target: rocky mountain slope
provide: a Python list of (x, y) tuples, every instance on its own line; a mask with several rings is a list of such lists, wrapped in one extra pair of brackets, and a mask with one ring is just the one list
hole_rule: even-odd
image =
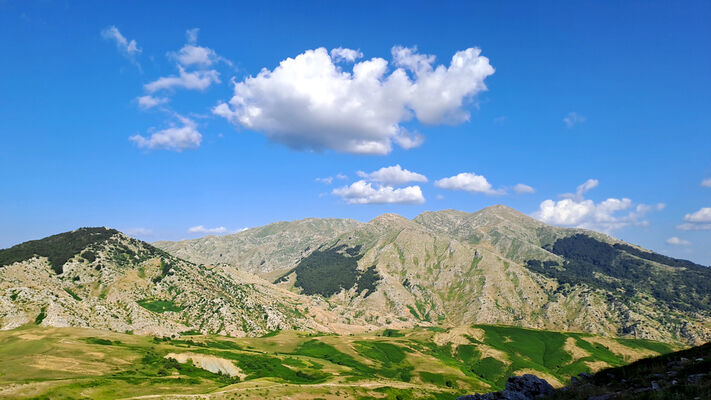
[(237, 270), (229, 265), (207, 266), (184, 261), (148, 244), (126, 236), (115, 230), (103, 228), (83, 228), (77, 230), (22, 244), (0, 252), (0, 329), (11, 329), (28, 323), (59, 327), (66, 326), (87, 327), (145, 334), (169, 335), (187, 331), (209, 332), (237, 336), (258, 335), (279, 329), (330, 330), (303, 314), (309, 300), (279, 288), (253, 275)]
[(240, 232), (236, 234), (221, 236), (209, 236), (198, 239), (173, 242), (167, 241), (156, 242), (154, 245), (176, 256), (196, 263), (211, 264), (226, 263), (249, 272), (265, 275), (275, 271), (277, 273), (291, 267), (302, 258), (324, 242), (363, 224), (357, 221), (348, 219), (318, 219), (313, 218), (290, 222), (278, 222)]
[[(455, 326), (483, 323), (503, 324), (542, 329), (558, 329), (668, 341), (699, 343), (711, 340), (711, 269), (660, 255), (595, 232), (549, 226), (505, 206), (493, 206), (472, 214), (450, 210), (425, 213), (411, 220), (392, 214), (383, 215), (365, 224), (350, 221), (326, 220), (339, 227), (329, 235), (325, 223), (309, 243), (291, 240), (287, 258), (283, 256), (285, 232), (298, 231), (303, 224), (314, 225), (316, 220), (299, 221), (260, 228), (258, 256), (231, 259), (231, 266), (253, 272), (288, 290), (325, 301), (329, 310), (354, 325), (389, 326), (439, 325)], [(254, 240), (255, 233), (245, 232), (234, 235), (174, 243), (161, 242), (156, 245), (194, 261), (218, 257), (205, 243), (231, 248), (232, 255), (248, 253), (253, 245), (240, 245)]]

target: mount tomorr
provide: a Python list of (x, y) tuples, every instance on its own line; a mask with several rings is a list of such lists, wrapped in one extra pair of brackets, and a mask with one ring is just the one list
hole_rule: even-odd
[(33, 321), (41, 325), (94, 327), (121, 331), (166, 334), (194, 331), (235, 335), (259, 335), (278, 328), (346, 333), (383, 327), (411, 327), (417, 325), (461, 326), (478, 323), (503, 324), (543, 329), (567, 330), (677, 342), (698, 343), (711, 340), (711, 270), (687, 261), (670, 258), (595, 232), (551, 227), (505, 206), (493, 206), (472, 214), (451, 210), (424, 213), (412, 220), (388, 213), (366, 223), (342, 219), (313, 219), (277, 223), (231, 235), (176, 242), (159, 242), (150, 245), (106, 228), (84, 228), (0, 251), (0, 327), (7, 329)]

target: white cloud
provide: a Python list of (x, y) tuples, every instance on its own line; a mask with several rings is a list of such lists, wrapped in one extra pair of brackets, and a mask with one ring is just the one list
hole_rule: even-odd
[(361, 51), (340, 47), (331, 50), (330, 55), (334, 62), (346, 61), (347, 62), (354, 62), (355, 60), (363, 57), (363, 53)]
[(599, 181), (595, 179), (588, 179), (587, 181), (580, 185), (576, 189), (576, 193), (572, 194), (573, 193), (566, 193), (559, 196), (565, 198), (572, 199), (580, 202), (583, 198), (585, 193), (599, 185)]
[(187, 43), (177, 52), (169, 52), (168, 56), (176, 60), (181, 65), (185, 67), (194, 66), (205, 68), (209, 67), (215, 63), (221, 61), (229, 65), (233, 65), (230, 61), (218, 55), (213, 49), (197, 45), (197, 40), (199, 28), (186, 30), (186, 35)]
[(474, 173), (464, 172), (454, 176), (435, 181), (435, 186), (445, 189), (454, 190), (459, 190), (471, 192), (482, 193), (491, 195), (498, 194), (503, 194), (506, 192), (502, 189), (494, 190), (492, 186), (485, 177)]
[(381, 183), (386, 186), (390, 186), (401, 185), (410, 182), (427, 182), (427, 178), (423, 175), (404, 169), (398, 164), (396, 166), (384, 167), (376, 171), (369, 173), (358, 171), (357, 175), (369, 181)]
[(348, 178), (348, 176), (341, 173), (339, 173), (336, 175), (336, 179), (344, 180)]
[(188, 231), (190, 233), (213, 234), (218, 234), (227, 232), (227, 228), (223, 226), (212, 228), (206, 228), (206, 227), (202, 225), (197, 225), (199, 226), (194, 226), (189, 228)]
[(495, 72), (486, 57), (481, 56), (479, 48), (471, 48), (455, 53), (448, 67), (441, 65), (433, 67), (434, 57), (418, 54), (415, 48), (394, 47), (392, 51), (393, 59), (391, 72), (386, 59), (374, 58), (355, 63), (349, 72), (336, 63), (342, 59), (349, 60), (357, 55), (343, 49), (334, 49), (331, 55), (325, 48), (308, 50), (294, 58), (287, 58), (272, 70), (264, 69), (256, 75), (234, 83), (234, 95), (228, 103), (221, 103), (213, 109), (214, 113), (227, 119), (233, 124), (264, 133), (269, 139), (295, 149), (319, 151), (329, 149), (341, 152), (361, 154), (388, 154), (392, 149), (393, 142), (406, 149), (420, 145), (424, 136), (406, 131), (400, 124), (414, 118), (425, 124), (460, 123), (470, 118), (463, 106), (477, 94), (487, 89), (483, 80)]
[(667, 245), (668, 244), (678, 246), (687, 246), (691, 245), (691, 242), (681, 239), (677, 237), (671, 237), (666, 240)]
[(151, 236), (154, 232), (150, 229), (141, 227), (138, 227), (134, 228), (130, 228), (125, 230), (124, 233), (125, 233), (131, 236)]
[(135, 56), (141, 53), (142, 49), (138, 48), (137, 42), (134, 40), (127, 40), (121, 33), (117, 27), (113, 26), (110, 26), (102, 30), (101, 34), (104, 39), (114, 41), (118, 50), (125, 56), (129, 59), (133, 61)]
[(711, 222), (710, 224), (698, 223), (682, 223), (684, 224), (677, 225), (676, 228), (683, 231), (700, 230), (711, 230)]
[(141, 96), (137, 98), (138, 104), (141, 109), (146, 110), (154, 107), (160, 105), (167, 103), (170, 99), (163, 97), (154, 97), (150, 95), (144, 95), (146, 96)]
[(128, 139), (132, 141), (140, 148), (171, 150), (179, 152), (183, 150), (199, 147), (202, 139), (202, 134), (197, 130), (197, 126), (194, 121), (176, 114), (176, 118), (182, 123), (182, 126), (175, 126), (152, 133), (149, 138), (139, 135), (134, 135)]
[(403, 204), (421, 204), (425, 202), (422, 192), (419, 186), (411, 186), (403, 188), (395, 188), (388, 186), (378, 186), (374, 188), (371, 183), (361, 180), (347, 186), (332, 190), (333, 194), (341, 197), (349, 204), (388, 204), (392, 203)]
[(707, 230), (711, 229), (711, 207), (704, 207), (697, 211), (684, 216), (685, 223), (677, 226), (678, 229), (683, 230)]
[(525, 184), (519, 183), (513, 187), (514, 192), (518, 194), (530, 194), (535, 193), (535, 189), (534, 188), (530, 186)]
[(186, 39), (189, 44), (196, 44), (199, 32), (199, 28), (194, 28), (186, 30)]
[[(599, 182), (593, 178), (578, 186), (575, 194), (563, 194), (563, 200), (555, 201), (550, 199), (542, 202), (538, 211), (533, 214), (538, 219), (549, 224), (578, 227), (608, 232), (631, 225), (644, 226), (650, 224), (643, 218), (648, 212), (661, 210), (666, 206), (662, 203), (654, 205), (639, 204), (635, 206), (630, 198), (610, 198), (597, 203), (592, 200), (586, 200), (583, 195), (588, 191), (598, 186)], [(618, 213), (625, 211), (622, 215)]]
[(327, 177), (322, 178), (318, 177), (314, 180), (317, 182), (323, 183), (327, 185), (328, 185), (332, 184), (333, 180), (333, 177), (331, 176)]
[(161, 90), (167, 89), (182, 88), (193, 90), (204, 90), (209, 87), (212, 83), (220, 83), (219, 74), (216, 70), (201, 70), (190, 72), (186, 72), (182, 66), (178, 66), (179, 70), (179, 76), (174, 75), (166, 77), (162, 77), (154, 81), (144, 85), (144, 89), (151, 93)]
[(218, 60), (219, 58), (214, 50), (206, 47), (197, 46), (190, 44), (186, 44), (176, 53), (169, 53), (169, 55), (177, 60), (182, 66), (188, 66), (197, 65), (203, 67), (208, 67)]
[(702, 180), (701, 185), (703, 187), (711, 187), (711, 178), (706, 179)]
[(570, 112), (563, 120), (563, 121), (569, 129), (578, 124), (586, 122), (586, 118), (582, 115), (576, 112)]

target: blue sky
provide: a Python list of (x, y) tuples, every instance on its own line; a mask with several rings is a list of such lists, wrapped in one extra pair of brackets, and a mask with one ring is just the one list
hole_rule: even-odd
[(505, 204), (555, 225), (590, 227), (663, 253), (711, 265), (711, 180), (711, 143), (711, 4), (707, 2), (420, 2), (311, 2), (306, 6), (286, 2), (179, 4), (174, 3), (14, 1), (0, 1), (0, 180), (0, 248), (82, 226), (112, 226), (147, 240), (190, 238), (307, 217), (347, 217), (365, 221), (389, 211), (411, 218), (424, 211), (451, 208), (472, 212), (493, 204)]

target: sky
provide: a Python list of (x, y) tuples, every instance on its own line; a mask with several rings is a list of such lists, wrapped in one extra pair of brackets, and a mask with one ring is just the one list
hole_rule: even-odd
[(433, 2), (154, 2), (0, 1), (0, 248), (84, 226), (109, 226), (148, 241), (195, 238), (210, 234), (227, 234), (277, 221), (317, 217), (353, 218), (364, 222), (386, 212), (411, 218), (427, 210), (456, 209), (470, 212), (501, 203), (553, 225), (594, 229), (668, 255), (711, 265), (711, 10), (707, 1)]

